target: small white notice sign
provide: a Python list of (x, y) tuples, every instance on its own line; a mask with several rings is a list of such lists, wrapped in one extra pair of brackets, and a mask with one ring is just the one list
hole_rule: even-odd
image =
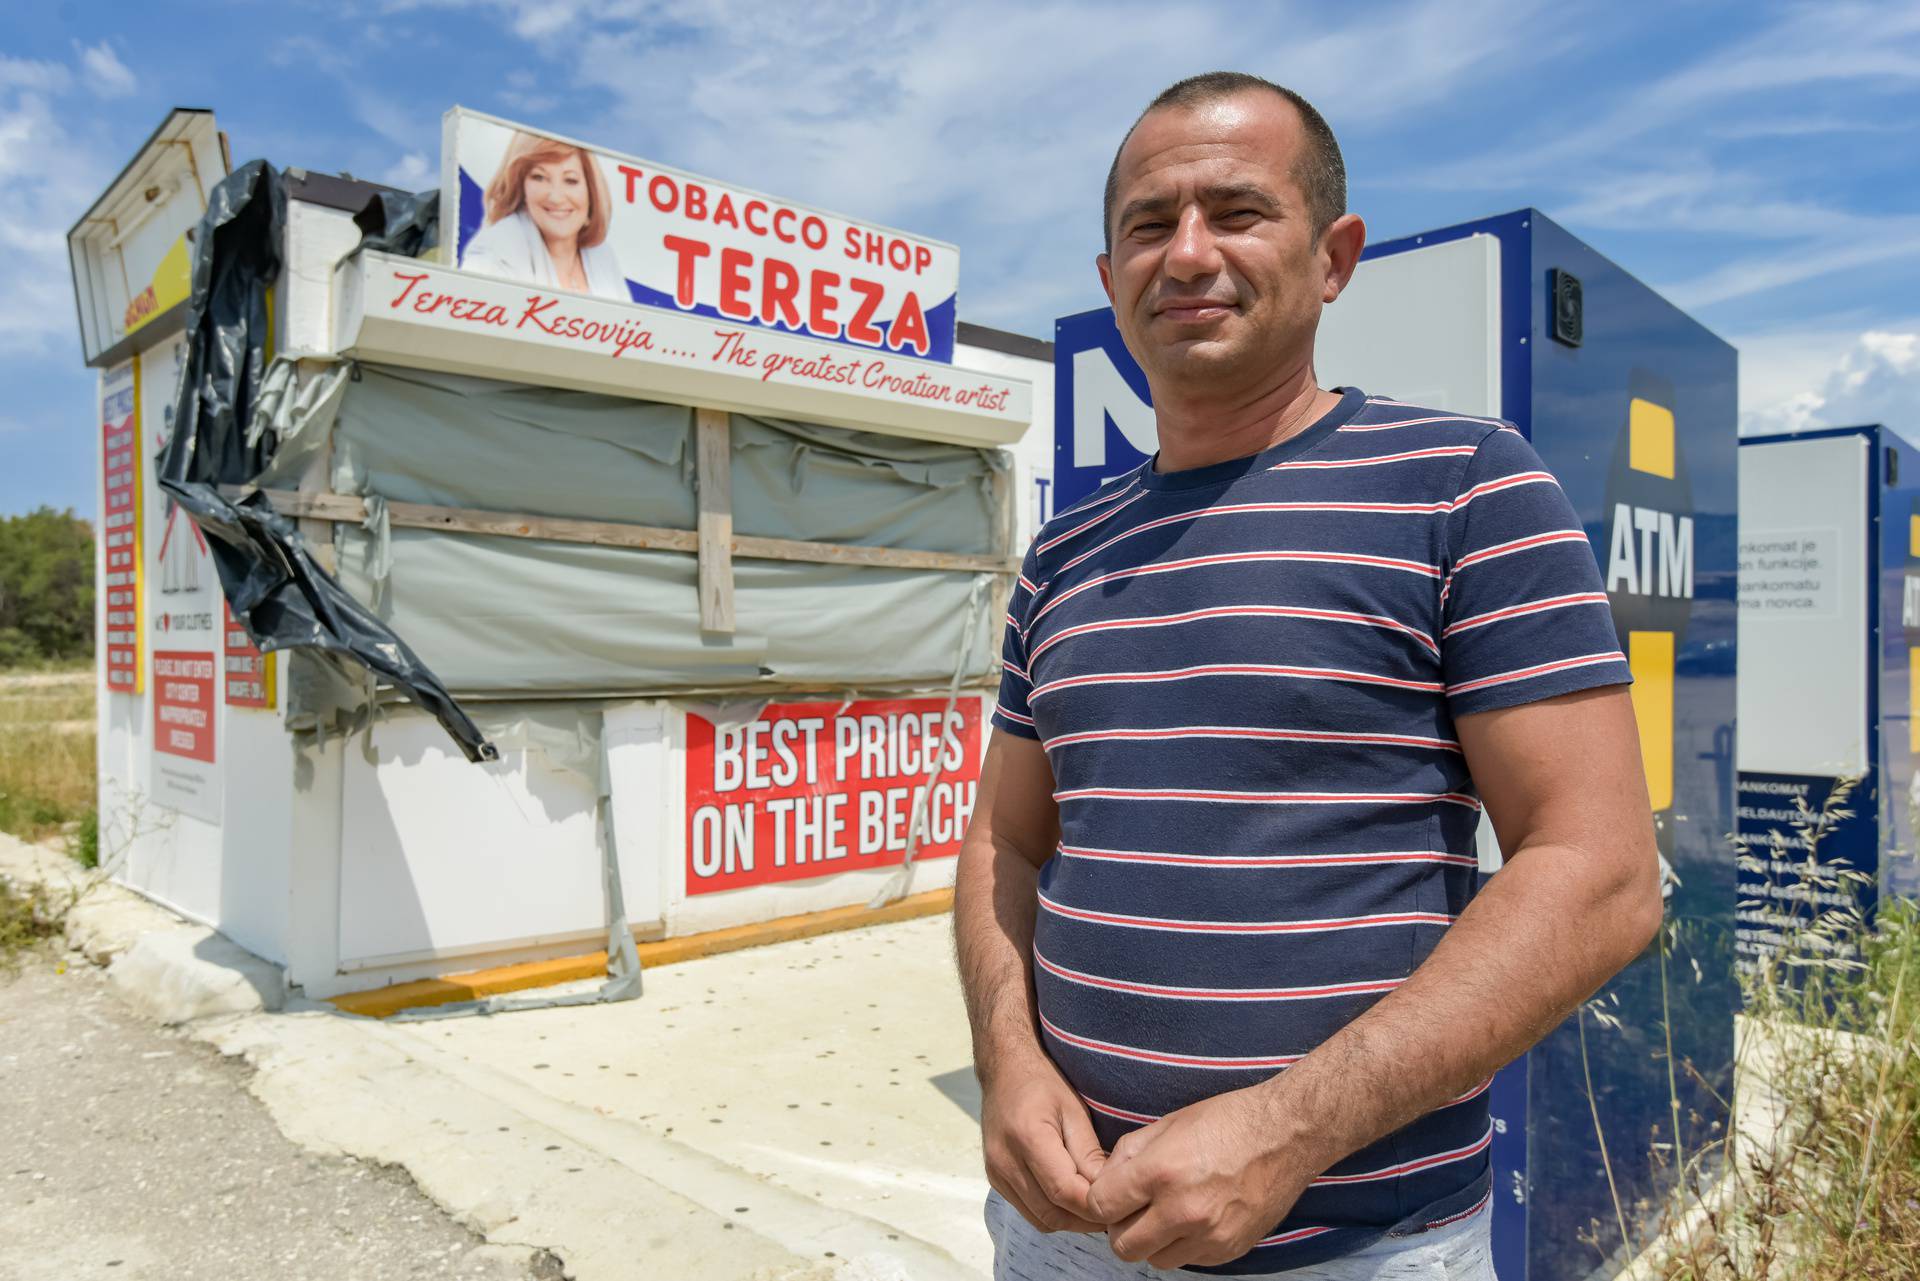
[(1746, 615), (1771, 619), (1823, 619), (1837, 616), (1839, 601), (1839, 536), (1837, 528), (1771, 531), (1742, 537), (1739, 547), (1739, 608)]

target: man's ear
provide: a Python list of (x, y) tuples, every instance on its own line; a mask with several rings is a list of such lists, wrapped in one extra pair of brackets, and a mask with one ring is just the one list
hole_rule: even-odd
[(1110, 254), (1103, 252), (1096, 256), (1095, 263), (1100, 280), (1110, 305), (1114, 305), (1114, 295), (1111, 272), (1112, 271)]
[(1346, 213), (1331, 223), (1321, 235), (1319, 249), (1326, 261), (1325, 285), (1322, 298), (1323, 305), (1334, 302), (1350, 281), (1359, 263), (1366, 241), (1366, 227), (1358, 214)]

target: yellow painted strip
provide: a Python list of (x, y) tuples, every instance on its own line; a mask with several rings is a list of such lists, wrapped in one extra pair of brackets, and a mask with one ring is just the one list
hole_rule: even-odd
[(1630, 631), (1628, 637), (1629, 646), (1628, 659), (1635, 680), (1630, 693), (1637, 721), (1643, 764), (1652, 809), (1656, 812), (1671, 808), (1674, 800), (1673, 763), (1675, 656), (1672, 632)]
[(1920, 755), (1920, 645), (1915, 645), (1909, 649), (1910, 687), (1909, 711), (1910, 717), (1910, 751)]
[(1920, 514), (1916, 514), (1909, 517), (1909, 554), (1915, 558), (1920, 558)]
[[(951, 910), (953, 893), (949, 888), (909, 896), (877, 910), (858, 905), (786, 917), (689, 936), (639, 943), (637, 947), (643, 968), (652, 968), (743, 949), (938, 914)], [(380, 1019), (409, 1008), (428, 1007), (603, 976), (607, 968), (605, 950), (588, 954), (452, 974), (329, 998), (329, 1003), (346, 1012)]]
[(1675, 475), (1675, 422), (1672, 410), (1635, 396), (1629, 402), (1629, 465), (1631, 469), (1672, 479)]

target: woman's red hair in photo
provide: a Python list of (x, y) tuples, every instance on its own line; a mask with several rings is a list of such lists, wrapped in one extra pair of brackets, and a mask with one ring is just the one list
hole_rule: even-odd
[(577, 238), (578, 247), (583, 250), (601, 244), (606, 237), (610, 216), (610, 194), (599, 168), (584, 148), (522, 131), (516, 131), (499, 168), (485, 193), (487, 223), (492, 224), (521, 210), (525, 203), (525, 184), (527, 173), (537, 164), (558, 164), (577, 157), (585, 176), (589, 195), (587, 218)]

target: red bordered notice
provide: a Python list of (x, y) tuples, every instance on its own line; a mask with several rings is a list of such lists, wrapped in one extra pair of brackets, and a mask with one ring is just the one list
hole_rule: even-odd
[(109, 691), (137, 694), (141, 687), (140, 637), (142, 552), (141, 545), (140, 462), (136, 388), (133, 364), (128, 363), (103, 375), (101, 409), (102, 453), (102, 511), (99, 535), (103, 553), (102, 649), (105, 685)]
[(155, 717), (154, 750), (209, 764), (215, 761), (214, 719), (215, 709), (215, 657), (211, 652), (155, 650), (153, 657), (153, 682)]
[[(948, 713), (945, 698), (771, 704), (752, 722), (720, 726), (694, 713), (687, 714), (687, 893), (691, 895), (901, 864), (917, 796), (926, 793), (927, 803), (916, 860), (955, 855), (977, 796), (981, 738), (979, 699), (961, 698)], [(937, 761), (940, 774), (928, 793), (927, 779)]]
[(254, 708), (271, 708), (275, 700), (273, 659), (257, 648), (228, 604), (224, 609), (224, 699), (227, 705)]

